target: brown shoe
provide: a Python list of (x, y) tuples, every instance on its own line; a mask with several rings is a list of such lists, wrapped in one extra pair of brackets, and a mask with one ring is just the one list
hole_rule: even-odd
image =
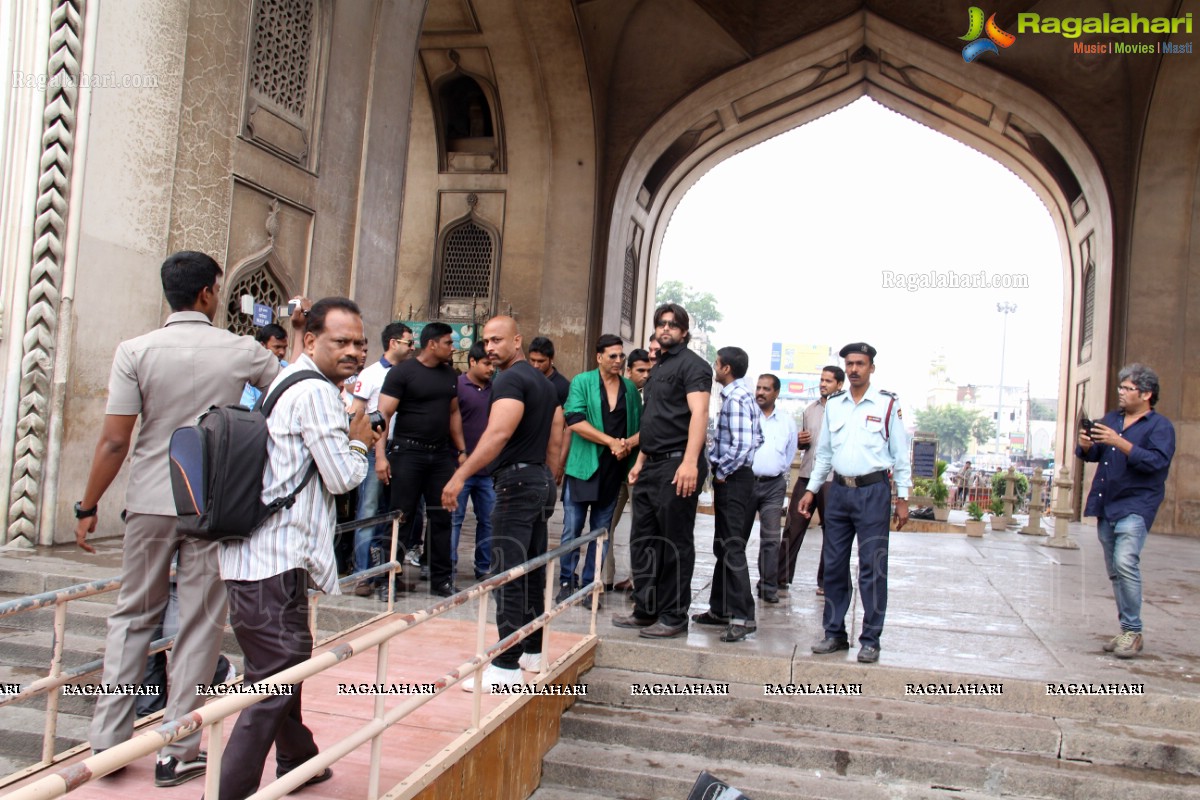
[(639, 632), (639, 636), (643, 638), (665, 639), (678, 637), (686, 634), (688, 630), (688, 626), (686, 622), (676, 626), (667, 625), (659, 621), (650, 626), (645, 628)]
[(612, 624), (617, 627), (625, 628), (638, 629), (648, 628), (656, 624), (656, 618), (650, 618), (638, 616), (635, 612), (625, 616), (615, 614), (612, 618)]
[(352, 592), (359, 597), (370, 597), (374, 592), (374, 587), (367, 581), (359, 581)]
[(614, 584), (613, 589), (614, 592), (629, 592), (633, 590), (633, 584), (631, 579), (627, 578)]
[(1134, 658), (1143, 650), (1143, 637), (1140, 632), (1126, 631), (1121, 634), (1116, 643), (1113, 653), (1117, 658), (1126, 659)]

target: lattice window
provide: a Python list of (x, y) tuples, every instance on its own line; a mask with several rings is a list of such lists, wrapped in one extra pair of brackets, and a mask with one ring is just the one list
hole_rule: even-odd
[(1083, 279), (1083, 289), (1080, 318), (1079, 355), (1079, 362), (1084, 363), (1090, 359), (1094, 330), (1096, 277), (1096, 266), (1092, 256), (1093, 234), (1089, 234), (1080, 244), (1080, 261), (1083, 265), (1084, 272)]
[(633, 324), (635, 300), (637, 283), (637, 262), (633, 244), (626, 248), (622, 285), (621, 317), (622, 323), (631, 326)]
[(252, 295), (257, 303), (268, 305), (273, 311), (287, 302), (282, 288), (263, 265), (244, 273), (230, 289), (227, 307), (226, 324), (227, 330), (240, 335), (254, 335), (256, 328), (253, 323), (253, 316), (241, 313), (241, 296), (247, 294)]
[(308, 109), (310, 74), (314, 36), (315, 14), (315, 0), (259, 0), (253, 33), (254, 39), (251, 84), (255, 91), (272, 102), (280, 110), (291, 114), (298, 120), (305, 120)]
[(492, 280), (495, 244), (491, 234), (484, 228), (473, 221), (468, 220), (448, 233), (444, 243), (442, 265), (441, 300), (481, 298), (490, 300), (492, 291)]

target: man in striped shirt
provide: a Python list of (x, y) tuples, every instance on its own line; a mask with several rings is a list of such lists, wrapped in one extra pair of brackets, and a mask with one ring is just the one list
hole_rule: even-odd
[[(245, 657), (245, 683), (256, 683), (312, 657), (312, 637), (309, 629), (307, 593), (310, 586), (331, 594), (339, 593), (333, 545), (336, 512), (333, 495), (348, 492), (362, 481), (367, 471), (367, 452), (379, 436), (362, 410), (348, 423), (337, 385), (355, 373), (367, 342), (358, 306), (346, 298), (318, 300), (308, 312), (302, 355), (275, 380), (268, 393), (287, 376), (301, 370), (318, 370), (327, 380), (308, 380), (295, 384), (279, 400), (268, 420), (268, 461), (263, 483), (264, 502), (295, 490), (315, 460), (318, 474), (297, 496), (295, 504), (267, 518), (247, 539), (223, 541), (220, 556), (221, 573), (228, 590), (232, 625)], [(270, 696), (240, 713), (222, 760), (220, 791), (221, 800), (241, 800), (257, 791), (266, 757), (273, 744), (276, 750), (276, 776), (284, 775), (319, 752), (310, 730), (302, 723), (300, 685), (289, 695)], [(333, 776), (328, 768), (305, 784), (319, 783)]]

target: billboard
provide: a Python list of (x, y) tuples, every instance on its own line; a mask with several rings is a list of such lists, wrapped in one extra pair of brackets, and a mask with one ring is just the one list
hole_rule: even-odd
[(773, 342), (770, 361), (770, 370), (804, 374), (820, 374), (823, 367), (831, 363), (833, 350), (827, 345), (813, 345), (783, 342)]

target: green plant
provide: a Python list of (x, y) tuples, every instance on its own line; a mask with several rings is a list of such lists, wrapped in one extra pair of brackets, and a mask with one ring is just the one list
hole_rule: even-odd
[(966, 512), (969, 518), (974, 521), (981, 521), (983, 517), (984, 512), (977, 502), (972, 501), (967, 505)]
[(913, 479), (913, 485), (911, 494), (924, 497), (931, 497), (932, 489), (932, 483), (931, 479), (918, 477)]
[(929, 495), (935, 506), (942, 508), (946, 505), (948, 498), (949, 491), (940, 474), (934, 481)]
[(1004, 511), (1004, 503), (1001, 497), (993, 495), (990, 505), (990, 511), (995, 516), (1001, 516)]
[[(1024, 474), (1017, 472), (1015, 475), (1015, 481), (1014, 490), (1016, 497), (1016, 505), (1020, 505), (1023, 498), (1027, 496), (1029, 488), (1028, 480)], [(1007, 470), (997, 472), (992, 476), (991, 483), (993, 497), (1003, 497), (1005, 493), (1006, 485)]]

